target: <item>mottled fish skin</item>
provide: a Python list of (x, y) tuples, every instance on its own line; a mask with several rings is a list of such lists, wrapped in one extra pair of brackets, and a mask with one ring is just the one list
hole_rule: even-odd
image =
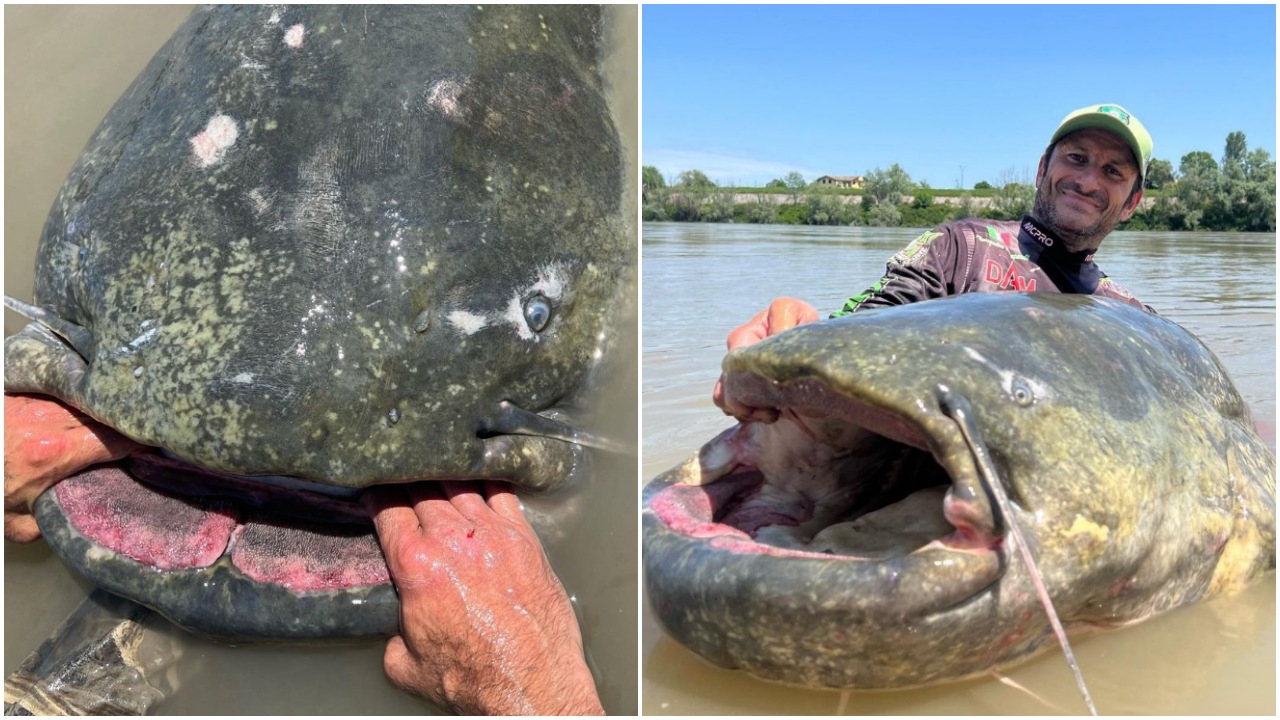
[[(45, 316), (5, 342), (5, 391), (47, 394), (174, 458), (228, 475), (276, 477), (354, 502), (354, 487), (435, 479), (496, 478), (528, 490), (532, 520), (542, 534), (582, 509), (578, 482), (591, 474), (585, 438), (574, 425), (604, 375), (634, 299), (634, 239), (624, 206), (625, 162), (601, 78), (610, 13), (597, 6), (235, 6), (198, 9), (148, 65), (95, 132), (51, 209), (40, 241), (33, 314)], [(396, 633), (399, 603), (389, 580), (311, 591), (249, 578), (225, 554), (210, 565), (161, 571), (82, 534), (53, 491), (36, 501), (36, 519), (55, 553), (101, 587), (147, 605), (193, 632), (229, 640), (361, 637)], [(541, 414), (541, 427), (507, 410)], [(378, 551), (369, 525), (365, 545)]]
[(211, 469), (238, 474), (286, 475), (351, 487), (432, 477), (508, 476), (525, 487), (550, 487), (582, 458), (569, 442), (491, 432), (485, 421), (503, 399), (534, 413), (573, 409), (615, 340), (611, 321), (629, 300), (634, 248), (623, 206), (625, 160), (602, 93), (603, 10), (591, 7), (357, 6), (238, 6), (197, 10), (146, 68), (95, 132), (49, 213), (38, 254), (35, 304), (89, 330), (94, 341), (85, 358), (34, 326), (6, 341), (6, 390), (52, 394), (139, 441)]
[[(965, 397), (1006, 486), (1058, 613), (1069, 631), (1116, 627), (1247, 585), (1275, 569), (1275, 456), (1257, 436), (1250, 413), (1220, 363), (1202, 343), (1173, 322), (1105, 299), (1065, 295), (964, 295), (799, 327), (725, 357), (727, 383), (752, 381), (784, 398), (786, 388), (805, 381), (905, 421), (924, 437), (936, 461), (950, 471), (954, 496), (982, 497), (976, 469), (956, 425), (939, 407), (938, 385)], [(992, 583), (982, 555), (936, 547), (878, 563), (734, 552), (672, 530), (653, 510), (653, 499), (669, 487), (707, 483), (726, 458), (705, 451), (653, 481), (645, 490), (643, 545), (646, 590), (653, 609), (670, 636), (716, 664), (772, 680), (815, 687), (894, 688), (958, 679), (1013, 663), (1055, 643), (1017, 552), (998, 547), (1000, 566)]]

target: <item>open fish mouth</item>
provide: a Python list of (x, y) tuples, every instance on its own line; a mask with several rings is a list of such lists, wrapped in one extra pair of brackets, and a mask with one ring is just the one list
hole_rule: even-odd
[(112, 551), (160, 571), (206, 568), (224, 559), (254, 581), (278, 585), (298, 591), (336, 590), (390, 582), (369, 518), (355, 492), (344, 498), (321, 491), (325, 487), (293, 478), (254, 478), (218, 474), (160, 454), (140, 454), (120, 463), (92, 468), (55, 486), (52, 490), (68, 521), (87, 538)]
[[(997, 616), (1010, 561), (1002, 524), (975, 472), (975, 461), (956, 425), (940, 405), (922, 404), (905, 412), (859, 394), (841, 392), (814, 378), (778, 381), (750, 372), (727, 373), (727, 388), (746, 405), (778, 411), (777, 422), (739, 424), (706, 445), (696, 458), (656, 480), (645, 489), (644, 562), (646, 591), (657, 618), (671, 636), (721, 667), (738, 668), (763, 678), (818, 687), (903, 688), (955, 676), (958, 663), (987, 668), (996, 662), (985, 650), (960, 658), (975, 627)], [(1010, 637), (1008, 644), (1039, 642)]]
[(779, 384), (755, 374), (743, 373), (728, 377), (736, 396), (751, 406), (777, 410), (778, 420), (770, 424), (755, 422), (737, 425), (706, 445), (699, 454), (699, 485), (677, 483), (655, 490), (647, 500), (648, 507), (672, 532), (709, 541), (711, 547), (728, 552), (855, 563), (903, 563), (914, 556), (936, 558), (945, 553), (959, 553), (979, 571), (945, 602), (958, 603), (997, 580), (1005, 538), (984, 492), (976, 495), (966, 466), (955, 476), (935, 458), (926, 430), (905, 417), (836, 391), (816, 379)]
[(75, 570), (103, 588), (154, 609), (188, 631), (224, 640), (365, 637), (393, 634), (398, 626), (398, 601), (370, 518), (356, 497), (344, 498), (318, 492), (298, 481), (295, 487), (215, 473), (157, 453), (146, 453), (109, 465), (97, 466), (58, 483), (38, 498), (33, 511), (42, 533), (56, 553)]
[[(398, 601), (371, 519), (360, 498), (365, 489), (324, 484), (290, 476), (241, 476), (203, 468), (159, 450), (135, 454), (118, 462), (92, 467), (55, 485), (35, 502), (35, 517), (51, 547), (76, 570), (105, 589), (153, 608), (189, 631), (223, 640), (294, 640), (392, 635), (398, 631)], [(552, 490), (530, 497), (534, 524), (564, 525), (575, 509), (574, 492), (589, 469), (579, 459)], [(541, 436), (509, 436), (572, 446), (568, 453), (586, 458), (579, 445)], [(467, 476), (458, 479), (509, 482), (512, 478)], [(409, 485), (450, 479), (435, 476)], [(501, 442), (506, 436), (492, 436), (486, 443)], [(541, 518), (539, 512), (558, 513), (555, 518)]]

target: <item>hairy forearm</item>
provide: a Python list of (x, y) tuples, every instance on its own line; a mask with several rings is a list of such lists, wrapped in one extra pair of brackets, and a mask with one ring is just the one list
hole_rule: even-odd
[(592, 677), (584, 661), (578, 661), (570, 667), (555, 663), (525, 668), (519, 674), (522, 678), (514, 683), (496, 682), (484, 687), (459, 688), (457, 693), (445, 703), (460, 714), (489, 715), (600, 715), (604, 714)]

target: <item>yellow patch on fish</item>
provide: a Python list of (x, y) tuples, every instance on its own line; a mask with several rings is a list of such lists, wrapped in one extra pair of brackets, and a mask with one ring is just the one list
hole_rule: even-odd
[(1085, 535), (1099, 542), (1105, 542), (1109, 535), (1109, 529), (1090, 520), (1081, 515), (1077, 515), (1071, 527), (1065, 532), (1065, 536), (1073, 539), (1078, 536)]

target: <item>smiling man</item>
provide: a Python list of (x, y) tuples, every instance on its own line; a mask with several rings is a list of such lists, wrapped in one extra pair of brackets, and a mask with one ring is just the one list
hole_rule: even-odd
[[(1142, 187), (1154, 144), (1139, 120), (1117, 104), (1100, 104), (1079, 109), (1066, 116), (1053, 135), (1039, 163), (1033, 212), (1017, 221), (966, 219), (948, 223), (922, 234), (889, 260), (885, 275), (864, 292), (848, 299), (831, 317), (839, 317), (866, 308), (897, 305), (970, 292), (1032, 291), (1093, 294), (1117, 299), (1153, 311), (1104, 274), (1094, 261), (1095, 253), (1112, 228), (1132, 215), (1142, 198)], [(794, 326), (819, 319), (819, 313), (805, 301), (781, 297), (727, 337), (729, 350), (748, 345)], [(744, 419), (756, 419), (757, 410), (727, 400), (718, 381), (713, 400), (728, 413)]]

